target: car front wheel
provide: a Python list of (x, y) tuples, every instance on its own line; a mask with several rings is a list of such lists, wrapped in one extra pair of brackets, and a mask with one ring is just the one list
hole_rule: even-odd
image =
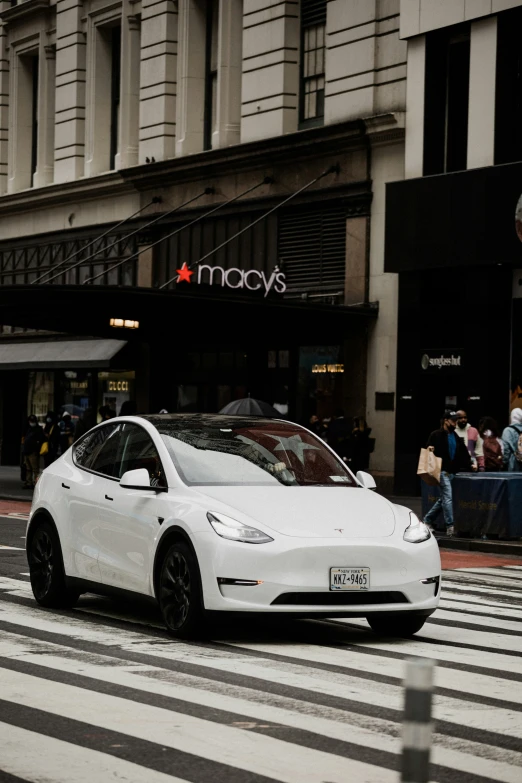
[(158, 600), (165, 624), (170, 634), (179, 638), (188, 638), (198, 636), (202, 633), (204, 625), (204, 614), (199, 569), (196, 557), (189, 546), (181, 540), (172, 544), (165, 554), (160, 571), (158, 588)]
[(367, 620), (372, 630), (377, 634), (382, 636), (403, 637), (410, 637), (420, 630), (428, 617), (411, 614), (388, 613), (390, 614), (375, 614), (367, 616)]
[(79, 598), (79, 593), (68, 589), (66, 585), (62, 553), (58, 535), (53, 525), (47, 521), (41, 521), (31, 534), (27, 550), (31, 587), (37, 603), (48, 608), (70, 608), (74, 606)]

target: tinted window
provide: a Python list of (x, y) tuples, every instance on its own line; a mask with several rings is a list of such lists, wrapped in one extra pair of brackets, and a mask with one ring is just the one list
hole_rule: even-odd
[(121, 424), (113, 424), (111, 423), (92, 431), (88, 434), (78, 443), (74, 447), (74, 460), (78, 465), (87, 469), (94, 470), (93, 466), (98, 460), (106, 443), (116, 432), (121, 430)]
[(262, 485), (313, 486), (356, 486), (355, 481), (342, 462), (326, 448), (323, 442), (307, 431), (285, 422), (269, 422), (219, 418), (215, 423), (202, 420), (190, 423), (180, 418), (156, 425), (161, 433), (176, 467), (185, 483), (200, 485)]
[(149, 434), (141, 427), (131, 424), (125, 424), (121, 441), (121, 447), (115, 467), (115, 473), (120, 479), (127, 471), (146, 468), (149, 474), (151, 486), (167, 486), (159, 455)]

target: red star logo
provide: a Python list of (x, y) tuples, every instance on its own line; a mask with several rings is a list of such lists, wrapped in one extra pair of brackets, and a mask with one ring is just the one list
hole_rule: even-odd
[(176, 270), (178, 274), (177, 283), (184, 281), (190, 283), (191, 281), (191, 276), (195, 273), (189, 270), (186, 262), (184, 262), (181, 268)]

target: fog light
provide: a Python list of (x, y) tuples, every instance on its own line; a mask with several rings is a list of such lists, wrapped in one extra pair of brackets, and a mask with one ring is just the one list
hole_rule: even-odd
[(440, 576), (435, 576), (437, 577), (432, 577), (421, 580), (422, 585), (423, 584), (433, 584), (434, 586), (434, 595), (436, 596), (438, 593), (440, 582)]

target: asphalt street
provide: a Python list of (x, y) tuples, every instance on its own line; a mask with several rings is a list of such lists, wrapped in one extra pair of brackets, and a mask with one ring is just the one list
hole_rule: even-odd
[(403, 690), (404, 659), (413, 655), (437, 660), (431, 781), (463, 783), (497, 781), (521, 783), (522, 769), (522, 560), (483, 555), (447, 553), (441, 607), (413, 640), (377, 639), (363, 620), (225, 624), (217, 629), (211, 642), (180, 643), (168, 638), (154, 609), (84, 595), (73, 611), (48, 611), (37, 608), (30, 591), (24, 548), (25, 507), (10, 506), (0, 518), (0, 782), (71, 783), (118, 781), (133, 783), (175, 783), (181, 781), (223, 783), (385, 783), (398, 780)]

